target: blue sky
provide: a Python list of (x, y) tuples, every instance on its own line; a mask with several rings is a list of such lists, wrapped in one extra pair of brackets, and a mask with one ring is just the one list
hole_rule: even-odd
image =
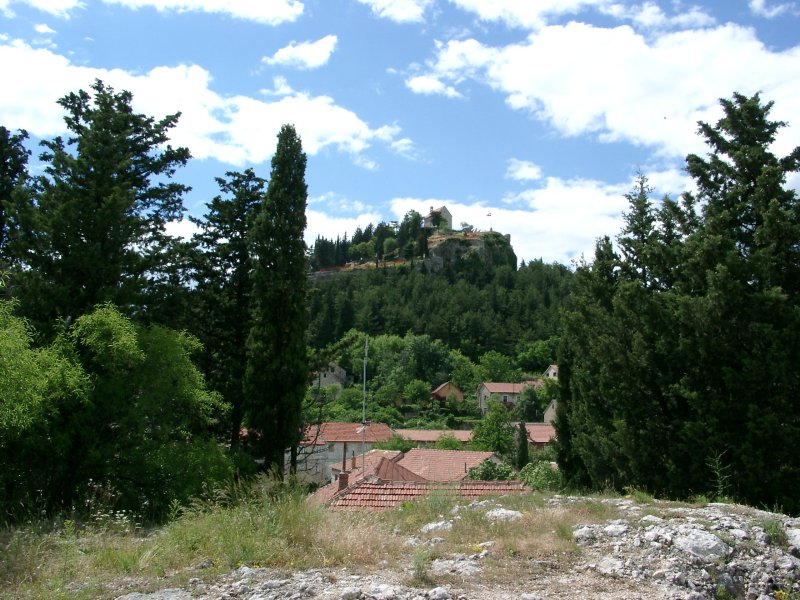
[[(320, 234), (331, 238), (372, 222), (399, 220), (411, 208), (425, 214), (431, 206), (447, 205), (456, 222), (510, 234), (518, 259), (565, 262), (591, 255), (596, 237), (617, 232), (635, 172), (644, 171), (661, 196), (692, 188), (682, 169), (685, 154), (705, 150), (695, 131), (698, 119), (713, 122), (720, 116), (718, 100), (737, 91), (775, 101), (772, 117), (788, 122), (773, 150), (784, 155), (800, 141), (800, 2), (768, 0), (728, 0), (693, 2), (678, 0), (145, 0), (0, 0), (0, 125), (28, 129), (35, 141), (65, 133), (56, 99), (99, 78), (118, 89), (131, 90), (137, 110), (156, 116), (183, 112), (172, 142), (190, 147), (195, 159), (176, 178), (194, 188), (185, 201), (188, 213), (199, 216), (217, 191), (214, 176), (250, 167), (267, 178), (280, 124), (295, 123), (308, 155), (308, 243)], [(172, 226), (175, 232), (189, 232), (187, 223)], [(787, 183), (800, 190), (800, 176)]]

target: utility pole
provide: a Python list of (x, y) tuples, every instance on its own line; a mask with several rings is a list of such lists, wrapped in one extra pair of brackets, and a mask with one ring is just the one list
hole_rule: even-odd
[(363, 364), (363, 374), (362, 381), (363, 385), (362, 402), (362, 444), (361, 448), (362, 452), (362, 477), (365, 477), (365, 440), (367, 423), (366, 420), (366, 374), (368, 355), (368, 337), (365, 337), (365, 350)]

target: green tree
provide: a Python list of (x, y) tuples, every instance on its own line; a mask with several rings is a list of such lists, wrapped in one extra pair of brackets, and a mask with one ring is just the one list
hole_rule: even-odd
[(71, 136), (65, 141), (60, 137), (44, 142), (45, 175), (37, 181), (38, 193), (17, 217), (30, 225), (21, 231), (16, 259), (22, 264), (17, 276), (23, 290), (22, 309), (39, 323), (51, 324), (52, 319), (74, 320), (98, 303), (111, 302), (131, 314), (147, 306), (146, 295), (160, 284), (171, 256), (168, 251), (172, 240), (164, 232), (165, 223), (180, 218), (183, 210), (182, 196), (188, 188), (170, 180), (177, 169), (191, 158), (188, 149), (169, 146), (168, 132), (178, 122), (178, 113), (158, 120), (132, 111), (132, 94), (126, 91), (117, 93), (98, 79), (88, 91), (72, 92), (58, 101), (66, 113), (65, 122)]
[(470, 469), (467, 477), (469, 480), (486, 481), (511, 480), (514, 476), (514, 470), (508, 465), (504, 463), (498, 463), (490, 459), (486, 459), (479, 465)]
[(517, 447), (515, 457), (516, 468), (521, 469), (530, 462), (529, 453), (529, 446), (527, 430), (525, 426), (525, 422), (520, 421), (517, 428), (516, 437)]
[(307, 266), (303, 236), (306, 220), (307, 187), (305, 181), (306, 156), (302, 149), (301, 141), (292, 125), (284, 125), (280, 130), (267, 193), (260, 206), (249, 239), (254, 265), (252, 273), (252, 325), (247, 342), (247, 364), (245, 378), (247, 423), (259, 432), (258, 454), (264, 458), (266, 467), (283, 471), (284, 451), (288, 448), (295, 448), (301, 437), (301, 408), (308, 381), (306, 349), (306, 308)]
[(495, 452), (504, 457), (509, 457), (513, 454), (515, 430), (509, 412), (498, 401), (490, 400), (487, 413), (475, 426), (470, 444), (475, 450)]
[(35, 505), (49, 512), (80, 506), (93, 485), (100, 484), (116, 501), (116, 507), (132, 510), (149, 518), (162, 516), (171, 500), (185, 501), (202, 491), (202, 485), (227, 479), (232, 473), (230, 462), (208, 434), (212, 422), (224, 416), (225, 407), (218, 396), (205, 388), (203, 377), (190, 358), (198, 349), (196, 338), (156, 325), (144, 326), (133, 322), (108, 303), (79, 318), (47, 348), (31, 348), (32, 331), (10, 315), (6, 304), (0, 311), (1, 343), (15, 351), (11, 364), (1, 364), (6, 352), (0, 352), (0, 386), (4, 400), (0, 414), (0, 445), (5, 461), (0, 477), (0, 503), (6, 518), (14, 518), (19, 507)]
[(800, 389), (789, 358), (800, 354), (800, 208), (795, 191), (783, 188), (788, 174), (800, 170), (800, 147), (780, 159), (769, 150), (783, 123), (769, 120), (772, 104), (737, 94), (722, 103), (724, 116), (713, 126), (700, 122), (699, 130), (711, 150), (706, 158), (689, 154), (686, 168), (696, 181), (698, 194), (684, 194), (680, 204), (665, 198), (658, 207), (650, 201), (646, 180), (640, 176), (628, 199), (631, 207), (617, 241), (622, 254), (617, 254), (607, 238), (598, 242), (593, 264), (578, 267), (572, 311), (566, 316), (560, 362), (561, 396), (557, 418), (559, 464), (573, 485), (633, 485), (661, 495), (682, 496), (713, 488), (720, 469), (730, 474), (731, 495), (752, 504), (779, 505), (792, 512), (800, 510), (800, 494), (785, 482), (800, 479), (800, 465), (791, 443), (800, 433), (800, 420), (792, 405)]
[(25, 148), (24, 143), (28, 136), (26, 130), (19, 130), (17, 134), (13, 134), (6, 128), (0, 125), (0, 261), (8, 260), (7, 248), (9, 233), (9, 214), (12, 204), (12, 196), (17, 188), (27, 179), (27, 163), (30, 151)]
[(453, 434), (447, 433), (442, 433), (437, 439), (434, 446), (436, 449), (443, 450), (463, 450), (463, 443), (457, 439)]
[(266, 182), (248, 168), (244, 173), (226, 172), (226, 178), (216, 178), (220, 190), (226, 195), (213, 198), (203, 219), (191, 219), (201, 229), (193, 238), (196, 287), (192, 313), (196, 316), (193, 328), (204, 345), (202, 364), (210, 386), (221, 394), (231, 407), (228, 435), (232, 449), (238, 446), (245, 405), (244, 382), (247, 361), (246, 346), (251, 326), (251, 272), (253, 267), (248, 241), (248, 235), (265, 192)]

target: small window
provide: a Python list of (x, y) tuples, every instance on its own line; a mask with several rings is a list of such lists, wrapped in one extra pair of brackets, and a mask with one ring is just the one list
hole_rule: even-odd
[(505, 403), (507, 403), (509, 398), (508, 395), (503, 395), (502, 400)]

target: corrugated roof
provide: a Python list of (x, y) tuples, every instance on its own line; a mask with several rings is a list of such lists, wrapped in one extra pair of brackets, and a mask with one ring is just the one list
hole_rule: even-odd
[(362, 439), (362, 423), (354, 423), (326, 422), (318, 425), (310, 425), (306, 428), (302, 445), (308, 445), (312, 444), (319, 445), (338, 442), (359, 442), (363, 440), (372, 443), (380, 441), (386, 441), (392, 438), (393, 432), (388, 425), (381, 423), (367, 423)]
[(435, 484), (428, 482), (394, 482), (374, 479), (375, 480), (364, 480), (335, 494), (327, 503), (332, 510), (387, 510), (399, 506), (402, 502), (413, 501), (424, 497), (432, 493), (442, 493), (458, 497), (471, 498), (493, 495), (525, 492), (529, 488), (519, 481), (469, 481), (447, 484)]
[(472, 436), (472, 431), (466, 430), (433, 430), (411, 429), (395, 429), (395, 433), (404, 439), (410, 440), (415, 442), (432, 443), (436, 442), (441, 436), (446, 435), (454, 437), (461, 442), (465, 443), (470, 441)]
[(415, 448), (405, 454), (396, 462), (405, 468), (421, 476), (424, 480), (439, 482), (460, 481), (466, 477), (470, 469), (477, 466), (485, 460), (493, 457), (495, 453), (489, 452), (427, 449)]

